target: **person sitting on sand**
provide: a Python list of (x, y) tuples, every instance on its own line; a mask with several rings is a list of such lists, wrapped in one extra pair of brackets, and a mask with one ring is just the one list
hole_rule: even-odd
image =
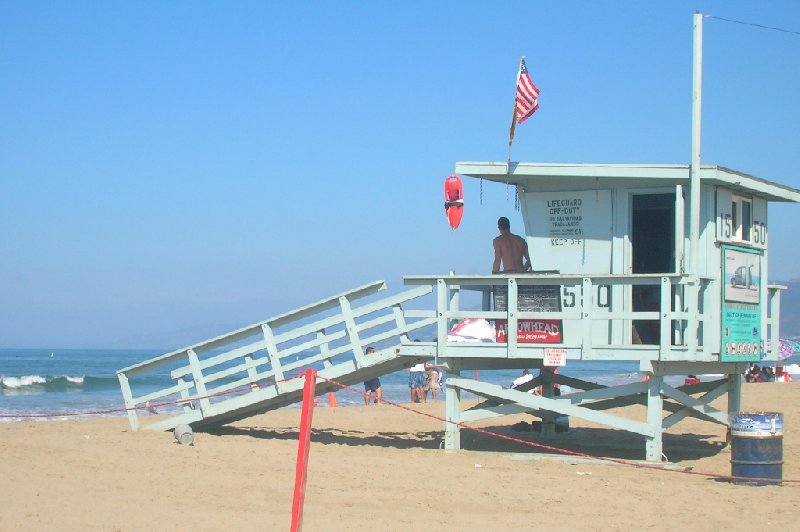
[[(521, 376), (514, 380), (511, 386), (512, 389), (522, 385), (523, 384), (532, 380), (533, 380), (533, 376), (528, 369), (524, 369)], [(532, 393), (532, 390), (529, 390), (529, 393)]]

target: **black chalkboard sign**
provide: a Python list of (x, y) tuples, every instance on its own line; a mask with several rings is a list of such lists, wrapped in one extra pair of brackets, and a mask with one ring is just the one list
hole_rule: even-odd
[[(561, 308), (560, 286), (554, 285), (518, 285), (518, 297), (517, 306), (518, 310), (523, 311), (560, 312)], [(503, 311), (507, 310), (508, 286), (496, 286), (493, 293), (494, 309), (498, 311)]]
[[(560, 285), (518, 285), (517, 296), (517, 307), (519, 311), (540, 312), (561, 312)], [(538, 318), (539, 319), (520, 319), (517, 323), (517, 343), (559, 343), (563, 342), (562, 329), (562, 320)], [(507, 311), (508, 286), (495, 286), (493, 294), (494, 310), (499, 311)], [(507, 342), (508, 326), (508, 320), (504, 319), (495, 319), (496, 342), (503, 343)]]

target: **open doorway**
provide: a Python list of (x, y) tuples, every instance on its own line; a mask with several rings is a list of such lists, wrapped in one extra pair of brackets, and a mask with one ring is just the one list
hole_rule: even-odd
[[(662, 193), (660, 194), (634, 194), (631, 198), (631, 226), (630, 231), (631, 253), (631, 272), (635, 274), (654, 273), (675, 273), (675, 193)], [(659, 311), (661, 298), (660, 283), (655, 285), (633, 285), (632, 290), (632, 308), (633, 312), (652, 311)], [(633, 320), (633, 343), (658, 344), (660, 340), (659, 320)]]

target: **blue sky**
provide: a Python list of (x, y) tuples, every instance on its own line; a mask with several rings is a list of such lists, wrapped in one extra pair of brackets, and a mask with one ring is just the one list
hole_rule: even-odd
[[(403, 274), (487, 273), (497, 216), (510, 216), (513, 230), (522, 231), (521, 219), (505, 186), (484, 183), (481, 203), (478, 182), (466, 181), (464, 221), (457, 231), (450, 230), (443, 213), (442, 184), (457, 161), (505, 161), (517, 63), (521, 54), (541, 91), (539, 112), (517, 129), (512, 159), (538, 162), (689, 163), (691, 154), (691, 80), (692, 16), (695, 10), (720, 17), (800, 31), (800, 4), (793, 2), (305, 2), (48, 2), (4, 1), (0, 9), (0, 347), (180, 347), (381, 278), (400, 289)], [(800, 189), (800, 153), (797, 142), (800, 36), (706, 18), (704, 29), (703, 164), (718, 164)], [(770, 205), (770, 281), (800, 277), (795, 234), (800, 205)]]

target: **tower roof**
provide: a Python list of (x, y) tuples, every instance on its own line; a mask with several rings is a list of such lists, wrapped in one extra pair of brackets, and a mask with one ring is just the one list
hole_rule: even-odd
[[(653, 186), (690, 185), (690, 165), (640, 164), (537, 163), (521, 162), (456, 162), (455, 172), (461, 175), (509, 184), (520, 185), (529, 190), (563, 187), (567, 178), (570, 182), (571, 187), (578, 186), (594, 187), (601, 183), (621, 185), (626, 181), (653, 181)], [(769, 201), (784, 202), (800, 202), (800, 190), (717, 165), (701, 165), (700, 178), (702, 183), (724, 186), (743, 193), (763, 197)]]

